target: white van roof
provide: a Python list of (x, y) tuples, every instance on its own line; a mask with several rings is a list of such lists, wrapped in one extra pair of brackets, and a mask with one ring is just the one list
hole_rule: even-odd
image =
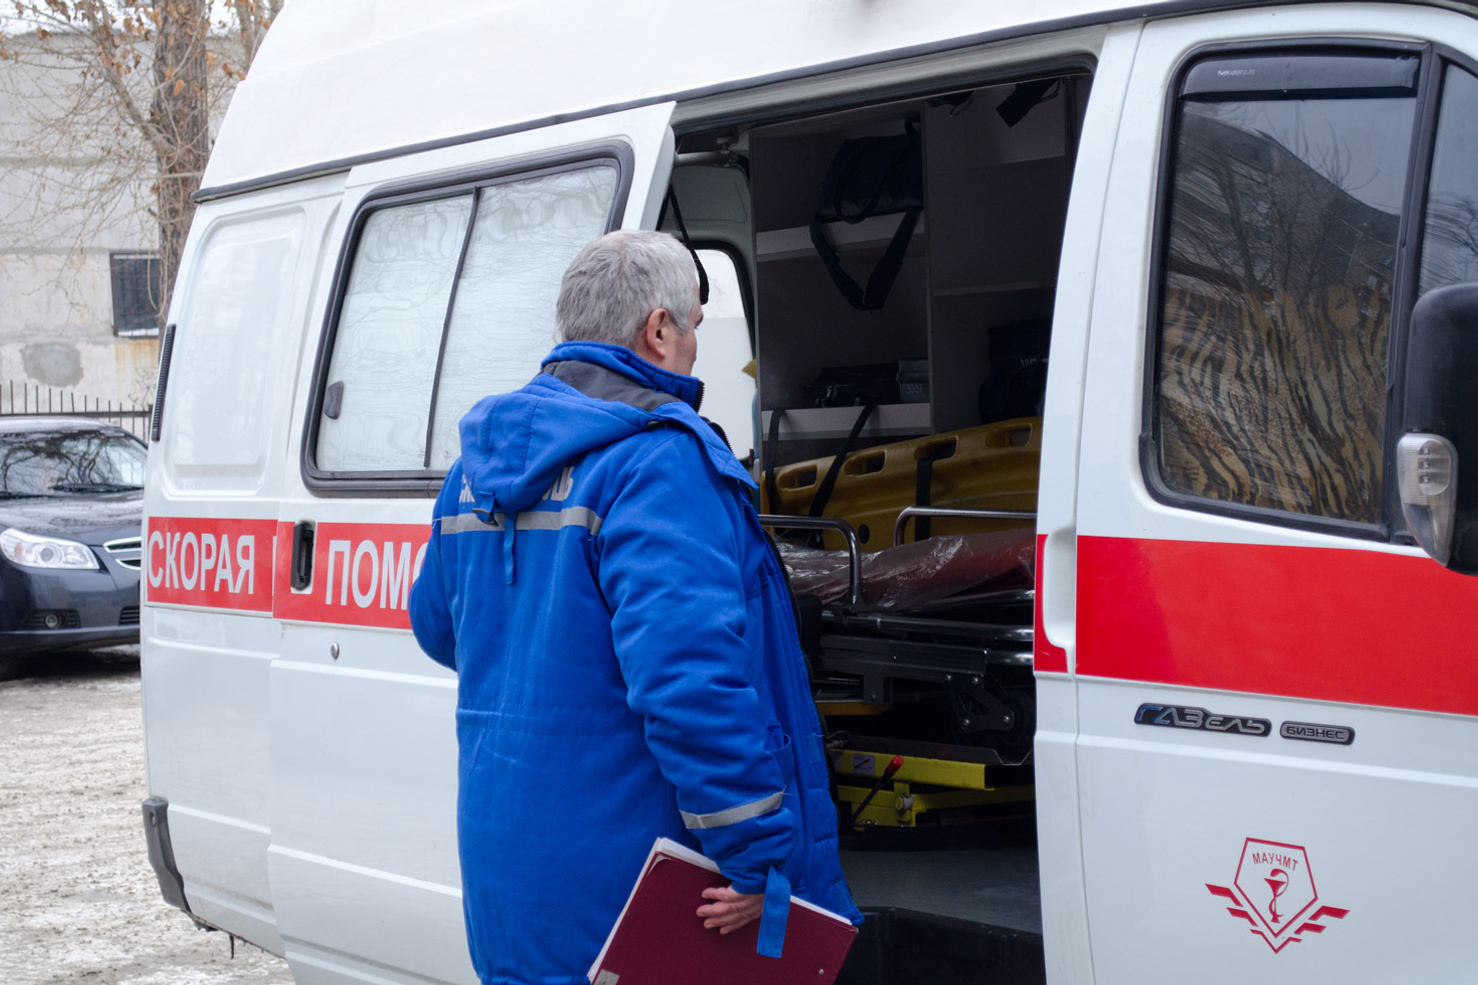
[[(690, 0), (447, 0), (409, 4), (400, 0), (291, 0), (272, 27), (247, 79), (235, 91), (203, 179), (203, 199), (276, 177), (304, 176), (427, 144), (500, 132), (550, 120), (735, 86), (739, 83), (873, 61), (886, 54), (929, 50), (1003, 38), (1046, 27), (1109, 20), (1113, 9), (1128, 5), (1100, 0), (981, 0)], [(1132, 12), (1184, 6), (1185, 0), (1134, 5)]]
[(424, 0), (293, 0), (283, 7), (246, 79), (236, 90), (196, 197), (211, 198), (259, 185), (346, 169), (355, 163), (584, 115), (906, 56), (1114, 20), (1249, 5), (1259, 0), (676, 0)]

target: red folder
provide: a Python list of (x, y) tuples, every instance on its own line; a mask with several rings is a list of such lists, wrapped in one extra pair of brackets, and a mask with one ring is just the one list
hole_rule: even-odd
[(832, 985), (858, 932), (847, 919), (792, 896), (781, 958), (777, 959), (757, 955), (759, 919), (727, 935), (705, 929), (695, 910), (706, 902), (701, 896), (703, 889), (729, 885), (714, 862), (669, 839), (658, 838), (626, 904), (588, 975), (593, 985), (827, 985)]

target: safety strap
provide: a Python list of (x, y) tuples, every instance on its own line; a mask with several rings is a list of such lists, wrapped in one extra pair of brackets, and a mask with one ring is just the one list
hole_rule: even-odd
[(756, 951), (761, 956), (779, 959), (782, 953), (790, 906), (791, 886), (788, 877), (776, 867), (769, 871), (766, 883), (764, 904), (760, 924)]
[(877, 403), (869, 403), (864, 406), (842, 446), (834, 458), (813, 499), (807, 515), (814, 517), (822, 516), (833, 490), (843, 463), (852, 450), (868, 419), (877, 407)]
[[(937, 446), (921, 457), (917, 464), (915, 506), (926, 507), (931, 506), (932, 484), (932, 466), (935, 461), (949, 456), (955, 449), (953, 443), (947, 442)], [(915, 518), (915, 541), (923, 541), (931, 535), (929, 517), (919, 516)]]
[(784, 409), (777, 408), (771, 412), (764, 453), (765, 481), (769, 513), (779, 513), (778, 491), (776, 479), (778, 443), (780, 422)]
[[(848, 436), (834, 458), (832, 463), (814, 495), (807, 515), (814, 517), (821, 516), (833, 491), (841, 466), (852, 450), (867, 421), (878, 405), (870, 403), (863, 407)], [(783, 410), (778, 408), (772, 411), (767, 434), (764, 463), (766, 467), (764, 477), (769, 511), (773, 514), (779, 512), (778, 491), (776, 476), (776, 458), (778, 447), (779, 423)], [(794, 531), (776, 529), (776, 535), (788, 539), (794, 535)], [(816, 541), (820, 541), (819, 532), (814, 532)]]
[[(862, 179), (857, 169), (867, 157), (856, 144), (845, 143), (823, 181), (823, 196), (831, 195), (831, 201), (822, 201), (813, 217), (809, 230), (812, 244), (832, 280), (851, 306), (862, 311), (874, 311), (882, 308), (898, 275), (923, 209), (922, 188), (910, 188), (911, 160), (921, 161), (922, 144), (917, 122), (911, 118), (905, 123), (906, 133), (874, 145), (885, 149), (890, 142), (893, 146), (893, 154), (862, 203), (847, 209), (847, 196), (860, 191), (849, 183)], [(867, 279), (865, 287), (859, 285), (842, 267), (835, 247), (826, 237), (822, 220), (834, 218), (853, 225), (873, 216), (902, 210), (903, 216), (883, 256)], [(847, 151), (850, 144), (864, 156), (849, 156)], [(915, 208), (901, 209), (898, 205), (915, 201)], [(885, 206), (883, 199), (888, 193), (893, 196)]]
[(670, 185), (665, 203), (671, 206), (672, 212), (684, 245), (689, 251), (695, 264), (699, 280), (699, 297), (700, 305), (707, 305), (709, 298), (709, 283), (706, 271), (696, 251), (692, 245), (681, 214), (674, 188)]
[(820, 220), (813, 220), (810, 226), (810, 237), (814, 248), (834, 283), (853, 308), (865, 311), (875, 311), (882, 308), (900, 271), (903, 261), (922, 211), (915, 209), (904, 213), (899, 225), (884, 254), (868, 278), (864, 289), (842, 268), (834, 246), (827, 240)]
[[(768, 512), (775, 515), (780, 512), (776, 474), (780, 419), (785, 411), (779, 407), (771, 412), (763, 459), (764, 471), (763, 476), (768, 504)], [(773, 529), (775, 536), (787, 540), (804, 535), (805, 531), (778, 527)]]

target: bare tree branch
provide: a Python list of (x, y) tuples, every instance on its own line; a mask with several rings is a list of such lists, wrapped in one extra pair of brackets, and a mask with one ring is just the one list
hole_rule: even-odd
[[(0, 146), (0, 185), (29, 187), (29, 193), (10, 193), (0, 211), (0, 235), (12, 242), (33, 241), (43, 229), (52, 245), (64, 228), (80, 269), (81, 258), (104, 229), (115, 229), (124, 215), (147, 214), (155, 223), (161, 266), (160, 316), (162, 320), (194, 209), (190, 196), (197, 188), (210, 151), (212, 106), (220, 107), (249, 68), (284, 0), (8, 0), (13, 19), (31, 28), (27, 33), (0, 37), (0, 57), (15, 65), (0, 81), (15, 105), (24, 107)], [(140, 209), (143, 200), (153, 199), (152, 208)]]
[[(160, 160), (166, 160), (170, 154), (169, 137), (147, 117), (138, 106), (123, 79), (121, 69), (123, 64), (118, 57), (118, 38), (110, 29), (111, 25), (100, 16), (101, 3), (85, 1), (74, 5), (96, 47), (99, 67), (120, 112), (139, 132)], [(136, 40), (145, 43), (154, 39), (147, 33)]]

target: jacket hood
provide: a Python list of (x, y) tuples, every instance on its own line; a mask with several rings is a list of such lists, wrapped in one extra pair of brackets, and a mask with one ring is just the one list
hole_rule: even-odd
[[(491, 512), (518, 512), (535, 504), (553, 484), (562, 468), (576, 457), (645, 429), (669, 414), (655, 412), (665, 403), (683, 402), (695, 417), (703, 386), (696, 378), (671, 373), (643, 360), (630, 349), (601, 343), (569, 342), (558, 345), (543, 362), (544, 370), (528, 385), (512, 393), (483, 398), (462, 419), (459, 425), (464, 478), (479, 509)], [(619, 374), (654, 399), (640, 401), (648, 406), (591, 397), (549, 373), (555, 363), (587, 363)]]

